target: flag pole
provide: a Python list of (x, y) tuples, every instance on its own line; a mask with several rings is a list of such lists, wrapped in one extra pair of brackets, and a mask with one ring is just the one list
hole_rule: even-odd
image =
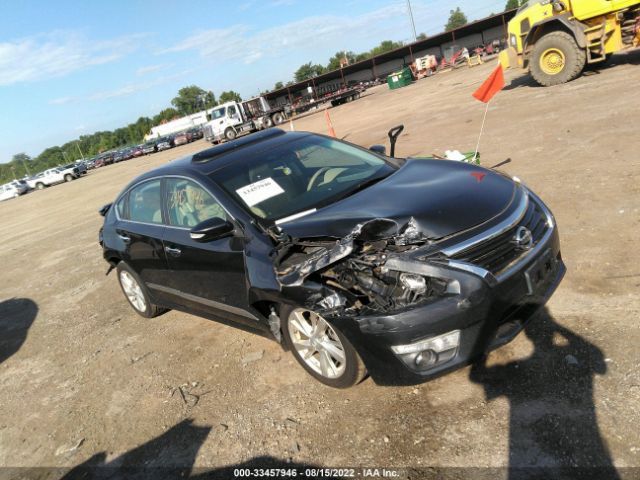
[(473, 158), (473, 162), (476, 162), (477, 157), (479, 149), (480, 143), (484, 128), (490, 102), (489, 100), (486, 104), (485, 112), (484, 113), (480, 132), (475, 150), (475, 152)]

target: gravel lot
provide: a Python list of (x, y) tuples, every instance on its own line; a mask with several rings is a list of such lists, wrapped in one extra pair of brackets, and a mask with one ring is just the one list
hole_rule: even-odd
[[(149, 321), (136, 316), (121, 294), (115, 275), (108, 276), (96, 237), (102, 219), (97, 213), (131, 178), (159, 164), (207, 147), (203, 141), (90, 172), (86, 178), (0, 203), (0, 467), (74, 467), (79, 465), (205, 467), (258, 464), (268, 460), (335, 467), (532, 467), (617, 467), (620, 478), (640, 477), (640, 322), (640, 145), (638, 134), (640, 95), (640, 52), (614, 57), (614, 65), (564, 85), (543, 90), (516, 72), (507, 72), (508, 87), (492, 101), (481, 147), (483, 165), (491, 166), (511, 157), (502, 169), (520, 178), (546, 201), (557, 217), (568, 274), (546, 309), (524, 334), (491, 355), (485, 364), (469, 367), (427, 383), (406, 387), (381, 387), (369, 379), (350, 391), (331, 390), (314, 381), (275, 342), (177, 311)], [(495, 63), (441, 74), (392, 92), (383, 85), (370, 90), (360, 100), (329, 110), (337, 135), (362, 146), (385, 142), (387, 129), (402, 122), (406, 126), (396, 153), (401, 156), (474, 149), (484, 107), (470, 96), (492, 69)], [(296, 130), (327, 132), (322, 112), (295, 121)], [(492, 478), (507, 478), (507, 469), (492, 470)], [(61, 473), (38, 471), (37, 475), (57, 476)]]

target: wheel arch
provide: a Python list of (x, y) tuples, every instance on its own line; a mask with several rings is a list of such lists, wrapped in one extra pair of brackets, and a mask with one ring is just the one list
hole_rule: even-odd
[(578, 22), (570, 20), (568, 15), (561, 15), (549, 18), (534, 25), (528, 32), (523, 40), (524, 64), (524, 68), (528, 67), (534, 45), (545, 35), (558, 31), (562, 31), (572, 36), (580, 48), (586, 49), (586, 38), (584, 32), (584, 25)]

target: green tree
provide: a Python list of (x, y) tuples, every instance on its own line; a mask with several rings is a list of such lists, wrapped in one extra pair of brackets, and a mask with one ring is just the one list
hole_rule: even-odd
[(192, 85), (180, 89), (177, 96), (170, 102), (181, 115), (189, 115), (205, 109), (211, 108), (217, 104), (213, 92), (204, 90), (198, 86)]
[(450, 16), (446, 25), (445, 26), (445, 31), (450, 31), (463, 26), (467, 24), (468, 22), (466, 15), (461, 11), (460, 7), (458, 7), (454, 10), (450, 10)]
[(169, 121), (173, 120), (182, 116), (181, 112), (173, 108), (165, 108), (154, 117), (152, 122), (154, 126), (169, 122)]
[(278, 90), (284, 88), (284, 86), (283, 82), (279, 81), (277, 82), (276, 82), (274, 86), (274, 90)]
[(518, 8), (527, 0), (508, 0), (505, 6), (505, 10), (511, 10), (517, 8)]
[(346, 59), (348, 65), (349, 64), (355, 63), (356, 59), (356, 54), (351, 51), (341, 51), (336, 53), (333, 57), (331, 57), (328, 64), (327, 63), (326, 71), (331, 71), (339, 69), (341, 66), (341, 61), (345, 61), (343, 60)]
[(422, 32), (417, 37), (417, 41), (426, 40), (428, 37), (426, 33)]
[(299, 82), (315, 77), (324, 73), (324, 68), (320, 65), (313, 65), (311, 61), (299, 67), (294, 74), (296, 82)]
[(226, 91), (221, 93), (219, 97), (219, 102), (220, 104), (233, 101), (237, 102), (241, 102), (242, 100), (241, 95), (236, 92), (232, 90), (228, 91)]
[(390, 40), (386, 40), (381, 42), (378, 46), (374, 47), (370, 52), (370, 57), (372, 57), (394, 50), (403, 46), (403, 42), (395, 42)]
[(14, 163), (29, 162), (32, 160), (30, 156), (25, 153), (20, 153), (13, 155), (11, 162)]

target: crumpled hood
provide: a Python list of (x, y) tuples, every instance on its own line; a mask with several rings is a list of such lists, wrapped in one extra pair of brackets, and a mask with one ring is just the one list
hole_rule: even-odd
[(440, 160), (409, 159), (398, 171), (378, 183), (336, 203), (325, 207), (312, 214), (280, 225), (284, 232), (295, 238), (326, 237), (342, 238), (350, 234), (356, 226), (371, 220), (383, 218), (396, 221), (401, 228), (413, 218), (423, 236), (432, 239), (442, 238), (486, 222), (497, 216), (509, 206), (515, 195), (516, 183), (491, 170), (460, 162)]

